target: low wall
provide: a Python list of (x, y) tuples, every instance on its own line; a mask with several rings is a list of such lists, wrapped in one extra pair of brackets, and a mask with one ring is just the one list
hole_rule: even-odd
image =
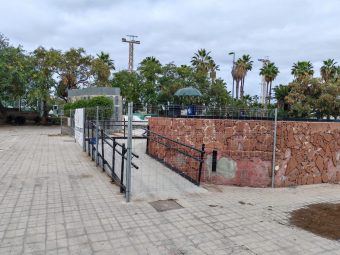
[[(262, 187), (270, 186), (272, 169), (274, 125), (272, 121), (245, 120), (176, 118), (166, 118), (156, 117), (149, 120), (150, 130), (168, 137), (199, 148), (205, 143), (206, 149), (205, 162), (202, 175), (202, 181), (218, 184), (226, 184), (243, 186)], [(340, 123), (330, 123), (278, 122), (275, 173), (275, 186), (287, 186), (326, 182), (334, 183), (340, 181)], [(150, 141), (149, 148), (149, 153), (154, 156), (161, 156), (166, 162), (178, 162), (174, 159), (182, 157), (181, 156), (160, 145)], [(195, 175), (194, 171), (199, 171), (196, 163), (183, 163), (177, 168), (184, 172), (190, 171), (190, 176)], [(217, 163), (216, 172), (212, 171), (212, 151), (217, 150)]]
[(277, 186), (286, 186), (323, 183), (340, 183), (340, 123), (312, 122), (279, 122), (277, 132), (277, 142), (276, 153), (277, 157), (275, 182)]

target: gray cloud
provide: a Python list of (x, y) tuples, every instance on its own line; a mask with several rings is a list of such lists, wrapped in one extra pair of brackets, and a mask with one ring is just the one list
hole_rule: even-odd
[(340, 22), (340, 6), (337, 0), (279, 0), (275, 1), (265, 0), (250, 1), (244, 0), (235, 1), (201, 0), (138, 0), (134, 1), (88, 0), (57, 0), (53, 1), (39, 0), (30, 0), (26, 1), (12, 0), (1, 3), (3, 11), (0, 20), (0, 31), (10, 38), (12, 43), (21, 44), (29, 51), (41, 45), (65, 50), (71, 47), (84, 47), (91, 55), (103, 51), (110, 53), (118, 69), (125, 69), (127, 65), (127, 45), (121, 42), (121, 38), (128, 34), (138, 34), (142, 44), (136, 47), (135, 63), (150, 55), (156, 56), (163, 64), (173, 61), (177, 64), (188, 64), (191, 57), (198, 48), (208, 49), (221, 68), (219, 75), (227, 81), (230, 90), (231, 79), (230, 72), (232, 59), (227, 53), (234, 50), (238, 57), (244, 54), (250, 54), (254, 61), (253, 71), (249, 73), (246, 79), (246, 92), (252, 94), (258, 93), (260, 80), (259, 73), (260, 64), (257, 59), (267, 56), (279, 66), (280, 74), (274, 84), (285, 83), (291, 80), (290, 69), (293, 63), (299, 60), (309, 60), (313, 62), (317, 74), (323, 60), (330, 57), (340, 61), (339, 43), (340, 39), (340, 31), (337, 27)]

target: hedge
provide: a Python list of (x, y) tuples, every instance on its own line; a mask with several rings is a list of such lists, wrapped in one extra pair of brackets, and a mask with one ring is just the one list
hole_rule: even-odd
[(111, 117), (113, 112), (113, 100), (107, 97), (103, 96), (98, 96), (87, 100), (85, 99), (81, 99), (74, 102), (70, 102), (65, 104), (64, 107), (64, 115), (69, 117), (70, 113), (70, 110), (74, 110), (78, 108), (86, 108), (86, 116), (89, 118), (95, 118), (96, 114), (96, 107), (99, 106), (100, 111), (99, 109), (100, 118), (104, 118), (107, 119)]

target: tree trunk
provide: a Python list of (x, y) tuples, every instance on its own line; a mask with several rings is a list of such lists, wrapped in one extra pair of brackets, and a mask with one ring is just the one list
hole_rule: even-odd
[(239, 93), (239, 84), (240, 80), (236, 80), (236, 99), (238, 99)]
[(266, 93), (265, 100), (265, 104), (268, 104), (269, 90), (268, 92), (269, 86), (269, 82), (266, 82)]
[(271, 80), (269, 87), (269, 106), (271, 102), (271, 90), (272, 86), (272, 82)]
[(48, 116), (47, 101), (45, 100), (43, 100), (43, 113), (42, 120), (42, 124), (45, 125), (48, 123)]
[(240, 94), (240, 99), (243, 99), (244, 95), (244, 79), (243, 77), (241, 81)]

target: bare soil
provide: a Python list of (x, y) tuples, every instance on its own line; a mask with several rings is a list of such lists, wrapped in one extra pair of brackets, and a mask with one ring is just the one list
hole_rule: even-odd
[(340, 240), (340, 204), (324, 203), (317, 204), (313, 204), (300, 209), (296, 210), (291, 213), (290, 224), (294, 225), (307, 231), (311, 232), (320, 236), (334, 240)]

